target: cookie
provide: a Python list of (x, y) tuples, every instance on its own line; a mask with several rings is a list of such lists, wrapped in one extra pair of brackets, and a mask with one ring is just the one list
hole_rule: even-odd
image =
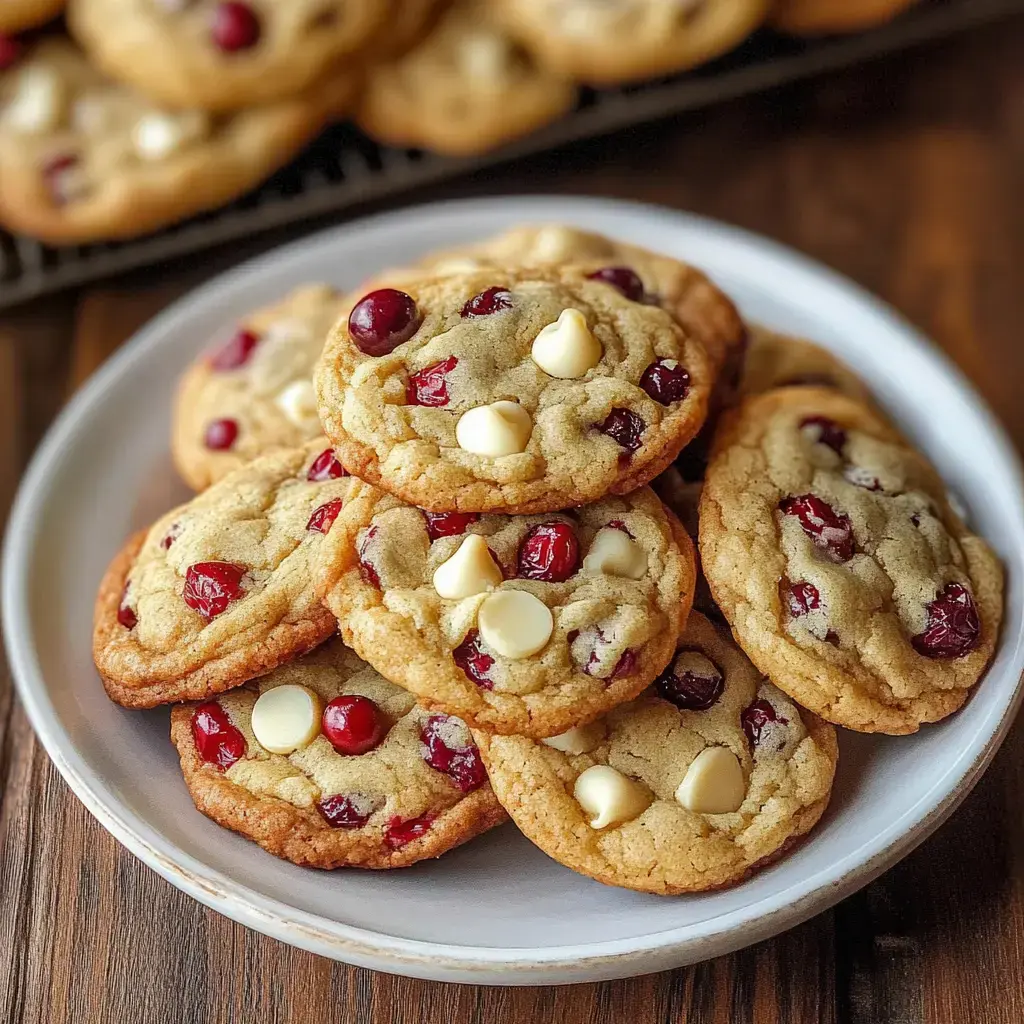
[(313, 652), (215, 700), (178, 706), (172, 710), (171, 735), (180, 757), (185, 780), (197, 808), (219, 824), (242, 834), (273, 854), (298, 864), (319, 867), (397, 868), (440, 855), (507, 819), (489, 786), (480, 756), (467, 727), (458, 719), (421, 710), (407, 692), (383, 679), (335, 638)]
[(401, 58), (370, 67), (356, 119), (361, 128), (380, 142), (403, 147), (419, 147), (456, 156), (485, 152), (527, 134), (567, 113), (575, 105), (576, 86), (563, 76), (538, 68), (531, 55), (517, 45), (497, 23), (484, 0), (459, 0), (444, 13), (426, 39)]
[(135, 534), (113, 560), (102, 581), (95, 607), (93, 656), (110, 698), (125, 706), (144, 707), (181, 700), (199, 700), (241, 684), (272, 669), (326, 640), (336, 629), (335, 620), (314, 595), (313, 564), (328, 530), (353, 483), (321, 439), (300, 449), (272, 453), (235, 472), (188, 503), (164, 515), (149, 530)]
[(272, 448), (298, 446), (321, 435), (311, 374), (328, 332), (343, 308), (343, 296), (327, 285), (300, 286), (282, 300), (246, 316), (186, 371), (178, 390), (172, 426), (172, 454), (180, 474), (192, 488), (199, 491)]
[(917, 0), (776, 0), (771, 12), (770, 21), (772, 26), (784, 32), (801, 35), (819, 35), (837, 33), (855, 32), (887, 22), (919, 1)]
[[(54, 18), (64, 9), (66, 0), (5, 0), (0, 6), (0, 33), (16, 33), (44, 23)], [(0, 67), (4, 59), (0, 57)]]
[(402, 290), (378, 289), (357, 299), (331, 332), (314, 376), (322, 424), (348, 470), (415, 505), (437, 511), (499, 511), (529, 513), (564, 508), (639, 488), (670, 462), (704, 422), (714, 372), (702, 345), (686, 333), (667, 312), (623, 293), (621, 281), (571, 266), (485, 270), (470, 273), (405, 281)]
[(380, 48), (374, 47), (372, 54), (374, 64), (403, 55), (421, 42), (431, 27), (443, 4), (440, 0), (390, 0), (390, 6), (384, 21), (387, 26), (387, 33), (379, 33)]
[(290, 100), (215, 120), (195, 109), (174, 112), (161, 109), (138, 92), (103, 77), (68, 40), (47, 37), (0, 77), (0, 218), (9, 228), (58, 244), (133, 237), (226, 202), (248, 191), (289, 160), (353, 94), (353, 80), (340, 77), (322, 86), (317, 95)]
[(377, 0), (345, 0), (344, 4), (321, 0), (159, 0), (69, 0), (68, 25), (95, 64), (115, 79), (129, 83), (157, 102), (173, 108), (199, 108), (211, 111), (231, 111), (289, 100), (306, 92), (313, 99), (333, 75), (345, 71), (345, 56), (365, 45), (369, 46), (390, 6)]
[(357, 484), (331, 530), (321, 555), (317, 590), (339, 620), (343, 639), (382, 674), (414, 693), (426, 706), (459, 716), (476, 728), (538, 736), (552, 735), (599, 715), (645, 688), (670, 660), (680, 617), (689, 611), (694, 579), (692, 543), (648, 488), (556, 515), (522, 516), (424, 513), (369, 485)]
[(599, 86), (647, 79), (699, 66), (736, 47), (762, 23), (770, 6), (769, 0), (623, 0), (595, 3), (590, 0), (496, 0), (497, 9), (508, 28), (522, 39), (542, 63), (560, 73)]
[(612, 710), (600, 720), (541, 742), (519, 736), (476, 735), (495, 793), (524, 835), (566, 867), (607, 884), (664, 895), (716, 889), (735, 884), (784, 853), (819, 820), (827, 805), (839, 754), (834, 728), (798, 707), (758, 672), (729, 638), (695, 612), (681, 636), (673, 663), (645, 694)]
[(923, 723), (939, 720), (960, 707), (992, 657), (1002, 613), (1003, 572), (986, 542), (971, 533), (951, 510), (937, 472), (876, 414), (848, 398), (824, 389), (790, 387), (748, 400), (720, 431), (700, 504), (700, 549), (703, 568), (715, 598), (743, 649), (755, 664), (795, 700), (827, 720), (862, 732), (913, 733)]

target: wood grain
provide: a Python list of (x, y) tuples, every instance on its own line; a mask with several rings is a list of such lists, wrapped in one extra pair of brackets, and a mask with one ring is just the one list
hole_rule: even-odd
[[(14, 699), (6, 667), (0, 666), (0, 1016), (5, 1023), (214, 1022), (228, 1024), (320, 1021), (436, 1024), (546, 1022), (583, 1024), (1020, 1024), (1024, 1019), (1024, 818), (1024, 732), (1018, 725), (973, 795), (938, 835), (867, 889), (785, 936), (696, 967), (617, 983), (527, 990), (453, 986), (410, 981), (331, 963), (245, 930), (180, 894), (128, 854), (92, 820), (48, 764)], [(1018, 20), (933, 48), (511, 166), (413, 197), (499, 192), (583, 192), (643, 199), (723, 218), (801, 248), (886, 298), (945, 347), (997, 410), (1019, 445), (1024, 441), (1024, 347), (1019, 343), (1024, 314), (1024, 21)], [(5, 515), (25, 460), (65, 397), (141, 323), (231, 257), (221, 253), (199, 266), (179, 264), (23, 310), (0, 321), (0, 515)]]

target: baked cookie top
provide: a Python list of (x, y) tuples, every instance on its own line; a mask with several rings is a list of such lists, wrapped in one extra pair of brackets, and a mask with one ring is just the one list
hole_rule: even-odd
[(339, 620), (345, 641), (384, 675), (412, 692), (427, 706), (458, 715), (477, 728), (539, 736), (551, 735), (595, 717), (643, 689), (668, 664), (681, 615), (688, 613), (694, 581), (692, 544), (649, 489), (557, 514), (526, 516), (426, 513), (368, 485), (356, 483), (321, 552), (318, 591)]
[[(45, 22), (55, 17), (64, 9), (66, 0), (5, 0), (0, 6), (0, 33), (17, 33)], [(4, 65), (3, 49), (8, 41), (0, 41), (0, 68)]]
[(164, 110), (135, 89), (102, 76), (67, 39), (46, 37), (0, 73), (0, 217), (9, 227), (60, 243), (134, 236), (229, 200), (247, 191), (285, 162), (320, 129), (327, 114), (341, 111), (354, 91), (352, 78), (338, 77), (322, 85), (316, 96), (300, 97), (218, 118), (197, 109)]
[(302, 865), (331, 868), (347, 865), (371, 868), (402, 867), (443, 853), (506, 819), (490, 789), (479, 753), (466, 725), (456, 718), (419, 709), (410, 693), (386, 681), (335, 638), (316, 650), (214, 700), (178, 706), (172, 712), (171, 738), (178, 749), (185, 780), (198, 808), (220, 824), (243, 834), (274, 854)]
[(596, 721), (547, 740), (476, 734), (496, 795), (521, 830), (556, 861), (604, 883), (661, 894), (715, 889), (739, 882), (769, 860), (774, 859), (817, 822), (827, 805), (839, 753), (834, 728), (799, 708), (761, 675), (727, 636), (698, 614), (691, 614), (672, 663), (651, 689)]
[(212, 349), (199, 357), (185, 373), (179, 387), (172, 426), (172, 451), (179, 473), (197, 491), (275, 447), (295, 447), (322, 435), (311, 376), (326, 336), (344, 306), (343, 296), (327, 285), (313, 284), (298, 288), (278, 302), (251, 313), (216, 341)]
[(700, 504), (700, 547), (703, 568), (716, 600), (750, 659), (790, 696), (829, 721), (865, 732), (909, 733), (952, 712), (962, 704), (992, 657), (1002, 613), (1002, 568), (985, 542), (971, 533), (950, 508), (937, 472), (883, 421), (865, 407), (837, 393), (816, 388), (788, 388), (748, 400), (720, 432)]
[(483, 270), (459, 275), (403, 280), (403, 289), (383, 288), (358, 297), (329, 335), (314, 377), (321, 420), (348, 470), (416, 505), (434, 510), (537, 512), (563, 508), (638, 488), (671, 461), (704, 421), (713, 372), (705, 351), (664, 310), (626, 296), (618, 286), (575, 266)]
[(346, 0), (342, 3), (325, 0), (69, 0), (68, 25), (94, 62), (114, 78), (128, 82), (163, 104), (179, 108), (196, 107), (213, 111), (238, 110), (280, 101), (320, 87), (338, 68), (338, 60), (370, 42), (390, 6), (377, 0)]
[(546, 66), (569, 76), (592, 84), (611, 84), (661, 76), (703, 64), (735, 47), (764, 20), (770, 5), (769, 0), (619, 0), (597, 3), (587, 0), (496, 0), (497, 11), (511, 31), (520, 37)]
[(302, 448), (272, 453), (231, 474), (186, 504), (161, 517), (147, 532), (137, 534), (113, 560), (101, 584), (95, 610), (93, 654), (109, 696), (125, 706), (147, 707), (174, 701), (199, 699), (231, 688), (268, 671), (328, 638), (337, 624), (313, 593), (313, 565), (325, 536), (353, 484), (322, 439)]
[(524, 135), (568, 112), (575, 103), (577, 88), (567, 77), (539, 68), (530, 54), (521, 48), (497, 22), (489, 5), (481, 0), (460, 0), (449, 7), (421, 43), (395, 60), (370, 67), (356, 118), (362, 128), (377, 139), (392, 145), (419, 147), (456, 155), (483, 152)]

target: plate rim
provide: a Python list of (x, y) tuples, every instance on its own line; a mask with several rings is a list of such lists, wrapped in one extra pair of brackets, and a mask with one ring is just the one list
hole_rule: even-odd
[[(340, 236), (388, 233), (443, 216), (492, 216), (498, 209), (523, 220), (583, 222), (596, 211), (629, 219), (654, 218), (670, 234), (697, 230), (720, 243), (737, 245), (771, 262), (780, 262), (842, 293), (939, 363), (983, 426), (1018, 495), (1018, 514), (1024, 505), (1024, 470), (1003, 427), (960, 369), (885, 303), (830, 268), (766, 237), (708, 218), (651, 204), (586, 197), (552, 195), (457, 199), (406, 207), (326, 228), (251, 258), (182, 296), (141, 328), (85, 383), (55, 418), (32, 456), (12, 506), (3, 547), (2, 623), (15, 688), (37, 737), (64, 779), (93, 816), (129, 850), (169, 882), (218, 912), (268, 935), (332, 958), (388, 971), (444, 980), (518, 984), (624, 977), (726, 953), (792, 927), (863, 886), (929, 836), (970, 792), (1005, 738), (1022, 700), (1021, 673), (1011, 699), (988, 710), (971, 738), (928, 791), (885, 829), (834, 863), (755, 902), (702, 921), (621, 939), (534, 948), (446, 944), (397, 936), (323, 918), (262, 894), (204, 865), (154, 831), (117, 799), (82, 759), (48, 697), (46, 684), (29, 638), (33, 635), (27, 598), (31, 557), (35, 549), (34, 512), (48, 504), (47, 474), (79, 422), (130, 367), (159, 345), (178, 319), (188, 320), (212, 297), (313, 246), (331, 247)], [(1002, 635), (1000, 646), (1013, 645), (1013, 664), (1022, 669), (1022, 637)]]

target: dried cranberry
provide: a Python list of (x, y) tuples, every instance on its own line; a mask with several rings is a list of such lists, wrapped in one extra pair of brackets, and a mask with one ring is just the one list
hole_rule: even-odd
[(307, 531), (314, 531), (323, 534), (327, 534), (342, 509), (343, 502), (342, 498), (335, 498), (320, 506), (314, 510), (307, 523)]
[(421, 318), (414, 299), (410, 295), (395, 289), (385, 288), (371, 292), (360, 300), (351, 311), (348, 322), (349, 333), (357, 347), (368, 356), (385, 356), (414, 335), (421, 322)]
[(466, 746), (451, 746), (445, 742), (444, 734), (453, 732), (452, 719), (446, 715), (431, 715), (421, 728), (421, 739), (425, 748), (423, 756), (426, 763), (436, 770), (448, 776), (461, 791), (469, 792), (479, 788), (487, 778), (477, 747), (470, 741)]
[(373, 813), (372, 808), (369, 812), (363, 813), (357, 808), (368, 805), (369, 801), (359, 797), (354, 797), (349, 795), (337, 794), (323, 799), (316, 804), (317, 809), (323, 818), (334, 828), (361, 828)]
[(661, 404), (666, 406), (686, 398), (690, 385), (690, 374), (676, 360), (659, 357), (644, 370), (638, 385), (650, 397)]
[(211, 28), (211, 36), (215, 45), (223, 52), (234, 52), (251, 48), (259, 41), (261, 34), (260, 22), (252, 10), (247, 4), (233, 0), (227, 0), (218, 4), (214, 12)]
[(181, 534), (182, 530), (180, 523), (173, 523), (170, 527), (165, 535), (160, 542), (160, 547), (164, 550), (169, 550)]
[(390, 849), (395, 850), (399, 849), (413, 840), (423, 836), (429, 829), (434, 818), (433, 814), (426, 814), (416, 818), (409, 819), (404, 821), (396, 816), (391, 819), (384, 834), (384, 842)]
[(746, 708), (741, 714), (741, 723), (748, 740), (754, 749), (761, 743), (762, 734), (766, 727), (776, 723), (786, 725), (788, 720), (778, 715), (771, 703), (764, 699), (757, 699)]
[(480, 649), (480, 638), (477, 630), (470, 630), (461, 644), (453, 650), (452, 655), (457, 666), (473, 681), (484, 690), (492, 690), (494, 684), (487, 674), (494, 664), (494, 658)]
[(577, 570), (579, 563), (579, 544), (574, 531), (569, 524), (562, 522), (553, 522), (535, 526), (530, 529), (519, 546), (517, 572), (522, 578), (552, 582), (562, 582), (570, 578)]
[(487, 316), (511, 308), (512, 304), (512, 293), (505, 288), (500, 286), (494, 286), (476, 295), (467, 301), (463, 307), (460, 314), (462, 318), (473, 318)]
[(799, 581), (788, 585), (786, 596), (790, 613), (794, 618), (801, 617), (820, 607), (820, 594), (815, 586), (805, 581)]
[[(627, 649), (622, 653), (611, 672), (608, 676), (604, 677), (605, 681), (610, 681), (630, 674), (634, 671), (637, 661), (637, 653), (631, 649)], [(607, 643), (604, 633), (598, 628), (594, 647), (582, 669), (585, 674), (593, 675), (600, 661), (598, 650), (599, 645)], [(568, 640), (570, 648), (578, 635), (578, 631), (569, 634)]]
[(844, 467), (843, 476), (848, 482), (873, 492), (879, 492), (883, 490), (881, 483), (877, 477), (868, 470), (861, 467), (850, 464)]
[(126, 600), (129, 583), (126, 581), (122, 594), (117, 613), (117, 621), (126, 629), (133, 629), (137, 624), (137, 616), (133, 609), (127, 605)]
[(709, 675), (688, 670), (677, 674), (671, 666), (656, 679), (656, 686), (660, 696), (681, 710), (702, 711), (708, 710), (718, 702), (724, 690), (724, 676), (715, 668)]
[(407, 404), (431, 407), (439, 407), (447, 405), (449, 401), (447, 374), (453, 370), (459, 361), (454, 355), (410, 375), (406, 398)]
[(637, 414), (626, 408), (614, 408), (609, 414), (605, 420), (598, 428), (603, 433), (609, 436), (630, 454), (634, 453), (642, 446), (642, 435), (647, 426)]
[(236, 369), (247, 363), (260, 339), (258, 335), (248, 329), (239, 329), (226, 343), (210, 356), (209, 363), (212, 369), (219, 371), (228, 371)]
[(425, 518), (428, 537), (432, 542), (442, 537), (462, 535), (467, 530), (468, 526), (478, 522), (480, 517), (478, 513), (463, 513), (453, 512), (435, 513), (423, 510), (423, 514)]
[(631, 301), (640, 302), (645, 299), (645, 289), (642, 280), (632, 269), (622, 266), (612, 266), (603, 268), (587, 275), (588, 279), (602, 282), (613, 287)]
[(6, 34), (0, 33), (0, 71), (7, 70), (17, 61), (21, 54), (22, 50), (21, 44), (14, 38)]
[(924, 657), (935, 659), (948, 659), (961, 657), (975, 648), (979, 642), (981, 630), (980, 620), (975, 602), (969, 590), (959, 583), (949, 582), (927, 607), (927, 623), (923, 632), (912, 638), (911, 642), (915, 650)]
[(239, 435), (239, 426), (236, 420), (229, 418), (225, 418), (212, 421), (207, 424), (204, 436), (204, 445), (211, 450), (219, 451), (231, 449)]
[(386, 735), (387, 724), (378, 706), (370, 698), (360, 695), (341, 695), (331, 700), (324, 708), (321, 725), (323, 734), (339, 754), (352, 756), (364, 754), (379, 745)]
[(370, 559), (369, 548), (373, 545), (379, 529), (376, 525), (372, 525), (366, 532), (359, 547), (359, 556), (361, 575), (373, 586), (381, 590), (381, 584), (378, 572)]
[(823, 416), (811, 416), (803, 419), (800, 423), (801, 430), (807, 430), (808, 434), (817, 442), (825, 445), (841, 456), (847, 439), (846, 431), (832, 420)]
[(307, 473), (307, 480), (313, 482), (321, 482), (331, 479), (338, 479), (348, 475), (346, 470), (337, 458), (334, 449), (328, 448), (319, 454), (311, 464)]
[(806, 534), (820, 547), (824, 549), (840, 561), (848, 561), (855, 554), (855, 545), (851, 522), (847, 516), (836, 512), (827, 502), (813, 494), (809, 493), (798, 496), (789, 497), (780, 501), (780, 509), (784, 514), (796, 516)]
[(194, 711), (191, 720), (192, 735), (198, 752), (203, 761), (213, 765), (223, 771), (246, 755), (246, 742), (244, 736), (230, 721), (222, 706), (217, 701), (209, 701), (201, 704)]
[(223, 613), (233, 601), (240, 599), (244, 593), (241, 583), (247, 567), (238, 564), (220, 561), (194, 563), (187, 569), (182, 597), (186, 604), (209, 621)]

